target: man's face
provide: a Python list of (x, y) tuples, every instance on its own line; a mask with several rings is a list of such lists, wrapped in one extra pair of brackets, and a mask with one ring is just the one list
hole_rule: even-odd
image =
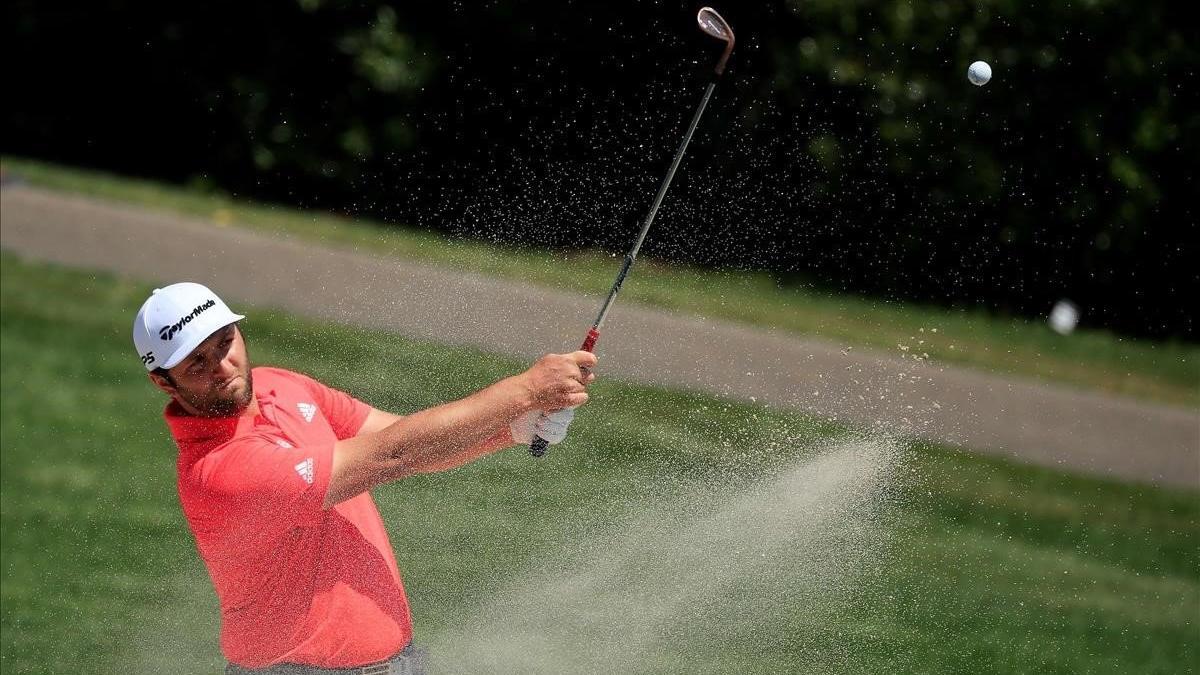
[(253, 399), (252, 379), (244, 339), (234, 323), (217, 331), (203, 342), (181, 362), (169, 370), (170, 379), (151, 373), (151, 379), (162, 389), (173, 396), (185, 410), (194, 415), (208, 417), (237, 416)]

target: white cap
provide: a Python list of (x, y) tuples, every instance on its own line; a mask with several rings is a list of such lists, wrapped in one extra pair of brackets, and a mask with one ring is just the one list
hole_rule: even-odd
[(183, 282), (156, 289), (140, 308), (133, 325), (133, 342), (145, 368), (150, 371), (160, 367), (168, 369), (178, 364), (206, 339), (220, 329), (245, 317), (232, 312), (218, 296), (205, 286), (195, 283)]

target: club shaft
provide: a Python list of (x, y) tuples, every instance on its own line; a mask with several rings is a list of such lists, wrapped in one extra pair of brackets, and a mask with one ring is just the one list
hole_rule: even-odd
[(634, 244), (626, 257), (619, 273), (593, 325), (593, 329), (598, 330), (602, 325), (629, 271), (633, 264), (653, 222), (669, 187), (686, 151), (694, 132), (715, 88), (717, 80), (714, 78), (708, 85), (702, 99), (693, 116), (683, 139), (678, 148), (668, 171), (656, 195), (638, 236)]

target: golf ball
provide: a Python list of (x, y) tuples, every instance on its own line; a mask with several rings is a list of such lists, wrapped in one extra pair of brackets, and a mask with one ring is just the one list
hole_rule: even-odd
[(1078, 323), (1080, 316), (1079, 308), (1075, 304), (1068, 300), (1063, 299), (1058, 301), (1054, 306), (1049, 316), (1049, 324), (1055, 331), (1063, 335), (1069, 334), (1074, 330)]
[(977, 61), (970, 64), (967, 73), (968, 80), (973, 84), (978, 86), (982, 86), (988, 83), (992, 75), (991, 67), (985, 62), (981, 61)]

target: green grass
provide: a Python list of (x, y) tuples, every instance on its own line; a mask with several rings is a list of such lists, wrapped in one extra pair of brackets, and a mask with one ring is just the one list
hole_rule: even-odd
[[(752, 572), (710, 589), (713, 596), (690, 600), (637, 659), (646, 672), (894, 672), (1182, 673), (1200, 663), (1200, 500), (1196, 493), (1117, 484), (921, 445), (904, 448), (891, 492), (873, 522), (886, 532), (855, 574), (813, 572), (807, 557), (854, 550), (843, 545), (778, 547)], [(150, 287), (127, 280), (27, 263), (5, 254), (0, 264), (0, 543), (0, 664), (7, 673), (218, 673), (216, 603), (180, 513), (174, 487), (174, 450), (160, 418), (162, 398), (148, 383), (128, 342), (128, 320)], [(688, 394), (601, 380), (566, 442), (540, 463), (515, 450), (446, 474), (411, 479), (376, 491), (412, 601), (419, 640), (432, 646), (444, 665), (460, 657), (461, 640), (488, 637), (465, 630), (538, 571), (550, 577), (617, 556), (620, 584), (573, 593), (622, 600), (624, 587), (645, 594), (673, 544), (671, 529), (705, 521), (727, 495), (742, 495), (846, 431), (800, 416)], [(384, 408), (405, 412), (460, 395), (521, 367), (503, 358), (255, 309), (245, 323), (252, 359), (306, 371)], [(530, 602), (542, 607), (546, 639), (571, 640), (563, 599), (535, 585)], [(622, 558), (622, 546), (647, 532), (619, 526), (638, 514), (660, 514), (664, 536)], [(581, 636), (573, 652), (621, 655), (627, 647), (620, 633), (600, 644)], [(754, 550), (699, 550), (699, 562), (753, 556)], [(849, 525), (859, 520), (852, 511), (835, 514)]]
[[(901, 357), (952, 363), (1147, 399), (1191, 406), (1200, 405), (1200, 346), (1186, 343), (1133, 340), (1102, 331), (1082, 330), (1068, 337), (1057, 335), (1042, 322), (993, 315), (980, 311), (958, 311), (778, 286), (769, 274), (749, 271), (712, 271), (642, 260), (623, 290), (622, 300), (818, 337), (846, 345), (876, 348)], [(611, 282), (619, 261), (598, 250), (573, 254), (497, 246), (463, 239), (452, 239), (424, 230), (247, 202), (220, 194), (52, 165), (27, 159), (4, 158), (4, 166), (38, 186), (157, 208), (206, 219), (219, 226), (235, 226), (308, 238), (325, 244), (397, 256), (564, 289), (603, 294)]]

